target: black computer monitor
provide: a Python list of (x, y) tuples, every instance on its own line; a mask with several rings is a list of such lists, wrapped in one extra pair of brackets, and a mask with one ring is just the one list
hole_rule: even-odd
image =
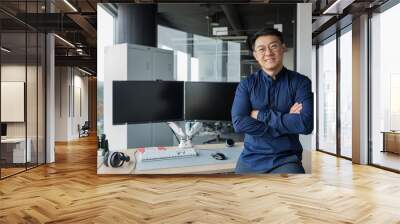
[(113, 124), (127, 124), (144, 123), (170, 121), (176, 121), (183, 120), (183, 90), (184, 86), (183, 82), (177, 81), (113, 81)]
[(7, 124), (5, 123), (1, 123), (1, 136), (7, 136)]
[(231, 109), (234, 99), (235, 93), (238, 83), (210, 82), (185, 82), (185, 120), (189, 120), (208, 121), (231, 121)]

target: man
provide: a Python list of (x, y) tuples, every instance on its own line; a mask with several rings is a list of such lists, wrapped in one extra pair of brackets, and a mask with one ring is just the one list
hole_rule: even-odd
[(302, 163), (302, 147), (299, 140), (299, 134), (310, 134), (313, 129), (313, 95), (311, 91), (311, 82), (309, 78), (296, 72), (286, 69), (283, 65), (283, 57), (286, 47), (283, 41), (282, 33), (275, 29), (266, 28), (257, 32), (252, 39), (253, 56), (260, 65), (261, 69), (240, 82), (236, 92), (232, 108), (232, 120), (234, 128), (237, 133), (245, 133), (244, 149), (236, 165), (236, 173), (305, 173)]

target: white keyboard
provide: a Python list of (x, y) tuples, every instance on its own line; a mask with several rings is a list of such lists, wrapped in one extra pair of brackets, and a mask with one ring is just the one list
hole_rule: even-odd
[(143, 148), (138, 150), (138, 160), (143, 162), (148, 161), (162, 160), (169, 159), (175, 159), (191, 157), (197, 156), (197, 151), (193, 148), (184, 148), (186, 149), (174, 148), (167, 149), (160, 147), (150, 147), (146, 148)]

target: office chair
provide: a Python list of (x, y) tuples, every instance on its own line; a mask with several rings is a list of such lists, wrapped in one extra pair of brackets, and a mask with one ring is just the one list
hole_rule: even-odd
[(90, 125), (89, 127), (89, 121), (84, 121), (86, 122), (82, 125), (83, 126), (79, 128), (79, 124), (78, 126), (79, 132), (79, 138), (82, 137), (87, 137), (89, 134)]

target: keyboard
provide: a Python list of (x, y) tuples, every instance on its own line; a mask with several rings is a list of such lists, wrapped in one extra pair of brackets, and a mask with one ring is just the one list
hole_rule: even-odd
[(146, 148), (139, 148), (138, 151), (138, 160), (144, 162), (151, 161), (155, 161), (171, 159), (177, 159), (191, 157), (197, 156), (197, 151), (193, 148), (183, 148), (185, 149), (177, 148), (171, 148), (167, 149), (163, 147), (148, 147)]

